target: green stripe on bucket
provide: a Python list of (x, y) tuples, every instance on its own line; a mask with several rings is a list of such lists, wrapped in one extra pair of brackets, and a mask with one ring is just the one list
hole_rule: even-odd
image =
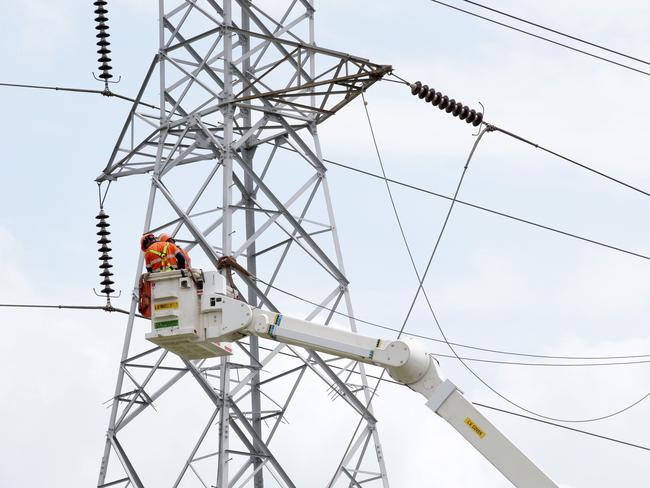
[(179, 325), (179, 321), (177, 320), (170, 320), (166, 321), (156, 322), (154, 323), (155, 329), (156, 329), (172, 327), (175, 327)]

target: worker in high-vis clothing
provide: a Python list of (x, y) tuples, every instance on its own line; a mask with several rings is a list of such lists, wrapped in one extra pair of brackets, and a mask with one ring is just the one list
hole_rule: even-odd
[[(140, 245), (141, 249), (144, 253), (146, 269), (148, 273), (155, 273), (175, 270), (184, 268), (186, 263), (183, 253), (173, 243), (167, 242), (162, 242), (153, 234), (149, 233), (142, 236), (140, 240)], [(151, 283), (146, 280), (146, 275), (141, 275), (139, 283), (139, 299), (138, 308), (141, 315), (147, 318), (151, 318)]]
[[(185, 259), (185, 268), (179, 265), (179, 269), (191, 269), (191, 260), (189, 255), (187, 251), (179, 246), (176, 246), (180, 251), (183, 255)], [(158, 240), (161, 242), (169, 242), (176, 245), (176, 241), (170, 234), (163, 233), (158, 236)]]
[(180, 269), (184, 269), (186, 265), (185, 258), (180, 249), (172, 243), (168, 242), (162, 242), (156, 238), (155, 234), (144, 234), (141, 239), (141, 248), (145, 254), (145, 264), (148, 272), (162, 272)]

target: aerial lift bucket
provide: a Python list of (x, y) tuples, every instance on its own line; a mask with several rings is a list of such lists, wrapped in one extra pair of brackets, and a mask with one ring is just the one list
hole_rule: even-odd
[(202, 272), (193, 268), (192, 270), (178, 270), (144, 274), (144, 284), (150, 286), (151, 332), (145, 335), (146, 339), (186, 359), (197, 359), (232, 355), (232, 349), (229, 343), (212, 342), (206, 339), (206, 329), (214, 318), (201, 312), (201, 302), (208, 303), (218, 300), (227, 293), (225, 278), (217, 272)]

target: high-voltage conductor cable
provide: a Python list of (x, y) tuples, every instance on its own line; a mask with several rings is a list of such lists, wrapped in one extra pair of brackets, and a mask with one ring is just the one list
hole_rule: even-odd
[(445, 111), (462, 120), (475, 126), (483, 125), (492, 131), (496, 131), (506, 135), (572, 164), (595, 174), (617, 184), (649, 197), (650, 197), (650, 192), (637, 187), (596, 169), (586, 164), (577, 161), (516, 134), (489, 123), (483, 120), (483, 113), (471, 109), (467, 106), (463, 106), (461, 102), (456, 101), (428, 86), (422, 84), (419, 80), (411, 84), (400, 78), (409, 86), (412, 94), (438, 108)]
[[(491, 214), (558, 234), (602, 247), (625, 254), (648, 260), (650, 260), (650, 256), (637, 252), (583, 236), (572, 232), (566, 231), (507, 213), (499, 211), (493, 209), (459, 199), (455, 203), (486, 212)], [(358, 173), (362, 175), (385, 181), (412, 190), (447, 200), (452, 200), (451, 196), (446, 195), (402, 181), (390, 178), (385, 178), (381, 175), (346, 164), (323, 158), (323, 162)], [(296, 152), (293, 148), (279, 147), (285, 151)]]
[[(80, 93), (98, 94), (107, 97), (112, 97), (131, 102), (136, 102), (135, 99), (107, 90), (88, 89), (67, 87), (63, 87), (44, 85), (23, 84), (13, 83), (0, 83), (0, 86), (8, 87), (36, 89), (56, 91)], [(154, 109), (158, 109), (157, 106), (140, 101), (138, 101), (138, 104)]]
[(650, 197), (650, 192), (639, 188), (591, 167), (587, 165), (542, 146), (523, 137), (501, 128), (497, 126), (492, 125), (493, 129), (497, 132), (507, 135), (519, 141), (534, 147), (554, 156), (584, 169), (613, 182), (639, 193)]
[(429, 0), (432, 2), (449, 8), (472, 16), (509, 29), (550, 43), (590, 57), (618, 66), (642, 74), (650, 76), (650, 72), (642, 70), (626, 64), (580, 49), (522, 29), (478, 14), (438, 0)]
[(640, 58), (626, 54), (599, 44), (585, 40), (576, 36), (571, 35), (552, 28), (547, 27), (538, 23), (530, 21), (520, 17), (471, 0), (463, 0), (464, 2), (492, 12), (535, 27), (576, 41), (608, 52), (643, 64), (650, 65), (650, 62)]
[[(63, 310), (67, 309), (78, 310), (101, 310), (109, 312), (116, 312), (125, 314), (129, 314), (129, 311), (111, 306), (113, 305), (105, 306), (79, 305), (60, 305), (38, 304), (10, 304), (2, 303), (0, 307), (5, 308), (21, 308), (44, 309), (59, 309)], [(143, 317), (138, 315), (139, 317)]]
[(436, 352), (431, 353), (437, 357), (442, 357), (452, 359), (461, 359), (467, 361), (492, 364), (518, 366), (535, 367), (552, 367), (556, 368), (577, 367), (588, 367), (621, 366), (626, 366), (644, 364), (644, 365), (650, 363), (650, 360), (619, 361), (611, 362), (576, 363), (541, 363), (517, 361), (511, 361), (488, 359), (473, 357), (457, 357), (453, 355)]
[[(463, 360), (450, 343), (433, 309), (429, 308), (433, 319), (443, 339), (457, 360), (483, 385), (506, 402), (530, 414), (547, 420), (566, 423), (580, 423), (593, 422), (614, 417), (623, 413), (650, 397), (650, 392), (646, 393), (638, 399), (627, 405), (613, 412), (596, 417), (580, 419), (563, 419), (542, 414), (527, 408), (509, 398), (494, 388)], [(480, 132), (474, 144), (459, 180), (447, 214), (437, 238), (423, 274), (419, 281), (418, 287), (405, 318), (399, 334), (404, 330), (431, 266), (446, 228), (469, 165), (476, 148), (482, 137), (488, 131), (495, 130), (494, 126), (484, 123), (485, 127)], [(424, 99), (428, 98), (432, 102), (431, 92), (436, 92), (435, 97), (440, 104), (443, 99), (438, 91), (432, 90), (418, 82), (411, 86), (412, 93)], [(462, 104), (454, 102), (453, 115), (458, 116), (457, 106)], [(443, 97), (449, 107), (453, 102), (447, 97)], [(467, 112), (464, 107), (463, 112)], [(381, 378), (377, 385), (381, 382)]]

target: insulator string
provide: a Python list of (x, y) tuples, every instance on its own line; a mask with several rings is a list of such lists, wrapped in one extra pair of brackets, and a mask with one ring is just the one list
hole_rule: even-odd
[(419, 80), (414, 83), (409, 85), (412, 95), (416, 96), (446, 112), (476, 127), (482, 123), (483, 119), (483, 113), (470, 108), (461, 102), (447, 96), (425, 84), (424, 86)]
[(110, 262), (112, 258), (109, 253), (113, 250), (109, 246), (111, 240), (107, 237), (111, 234), (108, 230), (110, 224), (107, 222), (108, 216), (101, 207), (99, 214), (95, 217), (99, 222), (95, 225), (100, 229), (96, 234), (100, 237), (96, 244), (100, 244), (98, 251), (101, 253), (99, 259), (101, 263), (99, 267), (100, 269), (100, 275), (103, 279), (100, 284), (103, 286), (101, 293), (106, 295), (107, 301), (110, 305), (110, 296), (115, 290), (111, 287), (115, 282), (110, 278), (114, 275), (110, 270), (113, 266)]
[(97, 16), (95, 20), (97, 23), (95, 29), (99, 31), (96, 36), (99, 39), (97, 43), (98, 48), (97, 52), (100, 56), (97, 61), (100, 63), (99, 70), (100, 71), (99, 78), (104, 81), (106, 90), (108, 90), (108, 82), (113, 76), (109, 71), (113, 69), (108, 63), (112, 61), (109, 55), (111, 53), (109, 40), (110, 35), (108, 31), (109, 27), (107, 24), (108, 21), (107, 0), (97, 0), (93, 3), (96, 8), (94, 12)]

